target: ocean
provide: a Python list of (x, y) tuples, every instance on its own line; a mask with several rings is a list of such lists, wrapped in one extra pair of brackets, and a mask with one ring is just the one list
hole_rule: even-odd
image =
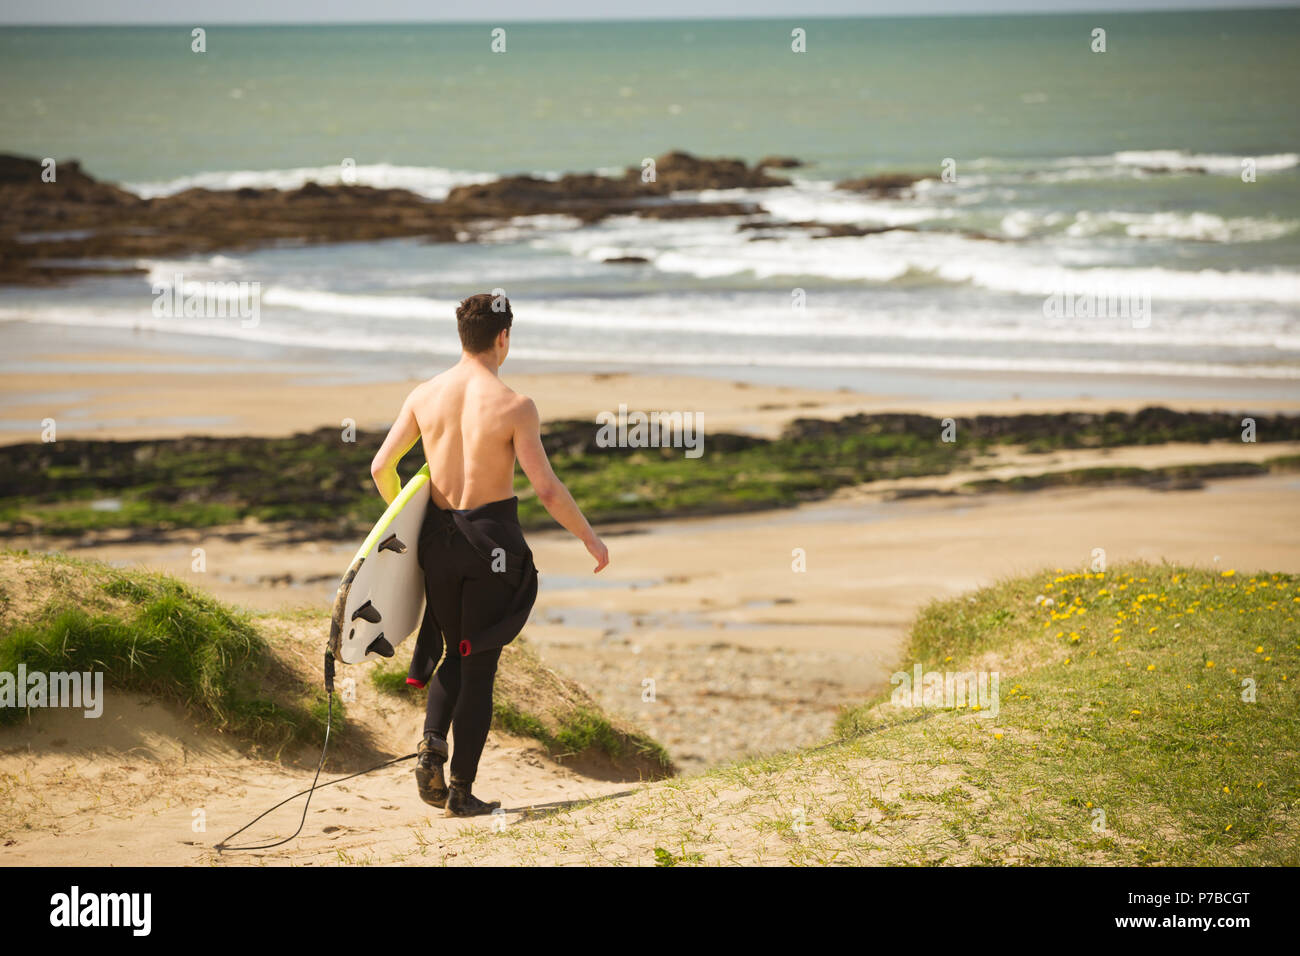
[[(10, 343), (0, 367), (24, 367), (36, 352), (137, 347), (144, 341), (200, 353), (307, 357), (351, 374), (433, 372), (457, 354), (453, 305), (467, 294), (501, 287), (515, 303), (512, 355), (525, 367), (673, 371), (911, 395), (1126, 394), (1300, 398), (1300, 10), (1054, 16), (207, 28), (205, 53), (190, 52), (190, 28), (0, 28), (0, 151), (80, 160), (89, 173), (151, 196), (185, 189), (337, 182), (346, 159), (361, 183), (404, 187), (430, 197), (506, 173), (616, 172), (673, 149), (749, 160), (779, 154), (804, 160), (787, 188), (700, 194), (759, 203), (776, 219), (899, 228), (864, 236), (814, 239), (805, 229), (740, 230), (738, 217), (655, 221), (617, 217), (589, 227), (560, 216), (504, 222), (481, 243), (435, 244), (412, 240), (301, 246), (143, 262), (148, 278), (85, 279), (57, 289), (0, 289), (0, 327)], [(153, 317), (151, 288), (180, 274), (187, 280), (259, 282), (260, 321)], [(922, 182), (909, 198), (874, 198), (833, 188), (837, 180), (887, 171), (942, 172), (956, 175)], [(793, 28), (806, 30), (806, 53), (791, 52)], [(493, 27), (505, 28), (505, 53), (491, 52)], [(1106, 30), (1106, 52), (1092, 52), (1094, 28)]]

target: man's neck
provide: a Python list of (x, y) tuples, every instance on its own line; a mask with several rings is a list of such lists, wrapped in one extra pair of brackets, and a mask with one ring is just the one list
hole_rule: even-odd
[(480, 367), (495, 376), (499, 375), (495, 352), (489, 351), (477, 354), (463, 352), (459, 364), (469, 367)]

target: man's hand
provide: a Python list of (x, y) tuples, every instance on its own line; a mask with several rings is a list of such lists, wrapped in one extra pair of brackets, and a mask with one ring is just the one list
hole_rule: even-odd
[(587, 550), (597, 562), (597, 564), (592, 573), (598, 573), (609, 564), (609, 560), (608, 549), (602, 540), (597, 536), (593, 535), (591, 539), (585, 543)]

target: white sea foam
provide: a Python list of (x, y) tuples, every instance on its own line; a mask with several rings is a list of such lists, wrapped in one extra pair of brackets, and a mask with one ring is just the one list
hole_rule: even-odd
[(263, 306), (278, 306), (309, 312), (392, 319), (444, 320), (454, 322), (458, 300), (442, 300), (413, 296), (392, 296), (365, 294), (348, 294), (306, 289), (297, 289), (272, 286), (262, 293)]
[[(1178, 357), (1183, 350), (1268, 350), (1300, 356), (1300, 333), (1291, 317), (1279, 314), (1263, 329), (1257, 316), (1250, 325), (1209, 316), (1153, 324), (1150, 328), (1134, 329), (1128, 321), (1100, 319), (1047, 320), (1036, 310), (994, 315), (954, 316), (936, 309), (903, 320), (834, 301), (797, 313), (788, 306), (758, 303), (752, 295), (734, 303), (704, 294), (692, 300), (653, 295), (620, 305), (603, 299), (564, 299), (563, 304), (532, 302), (520, 317), (533, 331), (533, 341), (645, 343), (638, 355), (661, 351), (667, 334), (686, 352), (692, 340), (728, 341), (763, 365), (815, 365), (819, 361), (812, 352), (794, 362), (780, 345), (759, 345), (764, 339), (887, 343), (928, 342), (959, 349), (962, 343), (1003, 343), (1014, 346), (1113, 347), (1126, 353), (1142, 347), (1159, 351), (1173, 367), (1199, 363), (1194, 354)], [(455, 301), (407, 296), (352, 295), (275, 287), (262, 294), (262, 322), (250, 331), (224, 320), (153, 316), (144, 300), (139, 307), (41, 306), (0, 308), (0, 321), (29, 321), (54, 325), (78, 325), (238, 338), (277, 344), (372, 351), (401, 350), (411, 346), (406, 322), (436, 322), (448, 329), (454, 321)], [(831, 361), (858, 362), (852, 350), (829, 349), (816, 353)], [(968, 357), (972, 368), (1014, 357)], [(1016, 357), (1016, 361), (1044, 363), (1049, 371), (1054, 356)], [(966, 357), (931, 353), (936, 362), (966, 361)], [(579, 358), (575, 352), (551, 349), (548, 357)], [(1244, 371), (1256, 366), (1220, 363)], [(339, 321), (331, 316), (361, 318), (365, 321)], [(893, 360), (876, 357), (876, 365)]]
[[(738, 230), (738, 218), (650, 221), (620, 216), (590, 228), (541, 235), (531, 243), (538, 250), (555, 250), (596, 262), (620, 256), (641, 256), (660, 272), (688, 275), (704, 280), (749, 276), (759, 280), (813, 278), (884, 283), (917, 279), (969, 284), (993, 291), (1027, 295), (1047, 295), (1065, 289), (1085, 288), (1120, 293), (1149, 291), (1154, 298), (1175, 301), (1300, 303), (1300, 273), (1288, 270), (1187, 270), (1164, 267), (1136, 268), (1113, 265), (1114, 256), (1101, 246), (1052, 246), (993, 242), (948, 231), (895, 231), (862, 237), (816, 239), (799, 231), (778, 231), (775, 238), (752, 242), (753, 232)], [(1277, 237), (1293, 231), (1298, 223), (1239, 217), (1230, 220), (1208, 214), (1103, 212), (1070, 214), (1021, 211), (1004, 216), (1001, 227), (1010, 237), (1023, 237), (1048, 228), (1074, 237), (1106, 232), (1151, 238), (1200, 238), (1206, 241), (1242, 241)]]
[(1273, 240), (1293, 232), (1299, 224), (1294, 221), (1270, 220), (1247, 217), (1224, 217), (1204, 212), (1181, 213), (1171, 212), (1144, 213), (1117, 211), (1094, 213), (1081, 211), (1066, 232), (1072, 236), (1091, 236), (1117, 226), (1127, 235), (1142, 238), (1168, 238), (1180, 240), (1209, 241), (1228, 243)]
[[(340, 165), (269, 170), (251, 170), (208, 172), (162, 181), (123, 184), (125, 188), (145, 198), (170, 195), (192, 188), (227, 190), (246, 188), (294, 190), (311, 181), (326, 185), (336, 185), (344, 182), (344, 168)], [(382, 163), (356, 166), (350, 170), (352, 183), (379, 188), (402, 188), (432, 199), (443, 199), (455, 186), (487, 182), (496, 178), (496, 174), (429, 167), (398, 166)]]
[[(1097, 359), (1069, 357), (944, 355), (931, 353), (829, 352), (779, 351), (765, 354), (730, 350), (718, 353), (665, 350), (601, 348), (560, 349), (522, 345), (512, 351), (520, 359), (645, 367), (709, 367), (832, 368), (1153, 376), (1300, 380), (1300, 365), (1269, 363), (1236, 364), (1194, 361)], [(42, 315), (41, 310), (0, 308), (0, 321), (38, 321), (67, 326), (83, 326), (223, 338), (274, 345), (341, 351), (453, 357), (459, 349), (438, 345), (428, 338), (415, 343), (408, 335), (363, 333), (346, 326), (305, 335), (303, 330), (265, 322), (249, 330), (236, 321), (152, 318), (147, 311), (64, 308)]]
[(1084, 210), (1072, 214), (1056, 211), (1048, 212), (1020, 209), (1005, 214), (1000, 225), (1002, 236), (1018, 239), (1061, 232), (1071, 237), (1082, 238), (1111, 234), (1142, 238), (1208, 242), (1232, 243), (1274, 240), (1294, 232), (1300, 225), (1298, 221), (1244, 217), (1224, 217), (1204, 212), (1140, 212), (1117, 210), (1095, 212)]
[(955, 210), (931, 205), (920, 205), (895, 199), (875, 199), (835, 188), (828, 182), (803, 182), (799, 186), (749, 191), (743, 190), (705, 191), (698, 194), (701, 201), (741, 201), (761, 204), (775, 219), (787, 221), (814, 221), (828, 223), (858, 223), (867, 225), (900, 226), (953, 217), (957, 214)]
[[(1056, 183), (1116, 179), (1140, 179), (1169, 174), (1205, 174), (1236, 177), (1241, 174), (1244, 160), (1252, 160), (1257, 175), (1266, 176), (1300, 166), (1300, 154), (1290, 152), (1259, 155), (1235, 154), (1199, 154), (1175, 149), (1122, 150), (1109, 154), (1021, 160), (986, 157), (965, 161), (960, 165), (957, 186), (961, 188), (1025, 181)], [(935, 188), (935, 182), (918, 184), (918, 191)]]
[[(1031, 295), (1048, 295), (1064, 289), (1086, 289), (1123, 294), (1149, 292), (1154, 298), (1179, 301), (1300, 303), (1300, 273), (1278, 269), (1266, 271), (1182, 270), (1162, 267), (1132, 268), (1102, 264), (1090, 267), (1086, 261), (1105, 258), (1099, 250), (1074, 251), (1077, 267), (1058, 264), (1065, 252), (1001, 244), (952, 234), (896, 232), (823, 241), (800, 235), (750, 243), (744, 233), (701, 227), (691, 236), (682, 230), (666, 248), (655, 233), (646, 229), (636, 233), (636, 248), (661, 271), (711, 279), (748, 274), (758, 279), (813, 277), (829, 279), (890, 282), (909, 276), (926, 276), (946, 282), (969, 284), (994, 291)], [(570, 241), (570, 248), (579, 253), (589, 237), (578, 233)], [(603, 256), (619, 244), (593, 240)]]
[(574, 216), (563, 214), (538, 214), (534, 215), (513, 217), (503, 222), (493, 223), (475, 234), (475, 239), (480, 242), (508, 243), (528, 239), (540, 232), (574, 230), (582, 227), (582, 220)]
[(933, 273), (946, 281), (968, 283), (985, 289), (1028, 295), (1053, 295), (1063, 290), (1126, 297), (1149, 295), (1156, 301), (1242, 302), (1251, 301), (1294, 304), (1300, 302), (1300, 274), (1279, 270), (1260, 272), (1207, 270), (1191, 271), (1162, 268), (1132, 268), (1106, 267), (1075, 269), (1051, 266), (1031, 266), (1016, 262), (968, 261), (938, 264)]
[(1113, 158), (1118, 165), (1179, 171), (1202, 172), (1220, 175), (1238, 176), (1241, 172), (1243, 161), (1248, 159), (1254, 162), (1256, 171), (1262, 173), (1275, 172), (1292, 168), (1300, 164), (1300, 153), (1285, 153), (1256, 156), (1221, 154), (1197, 154), (1170, 149), (1121, 151), (1113, 154)]

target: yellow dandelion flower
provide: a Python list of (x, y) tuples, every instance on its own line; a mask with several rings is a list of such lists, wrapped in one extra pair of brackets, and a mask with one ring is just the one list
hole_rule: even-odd
[(1155, 670), (1155, 665), (1153, 664), (1149, 664), (1146, 669), (1150, 672)]

